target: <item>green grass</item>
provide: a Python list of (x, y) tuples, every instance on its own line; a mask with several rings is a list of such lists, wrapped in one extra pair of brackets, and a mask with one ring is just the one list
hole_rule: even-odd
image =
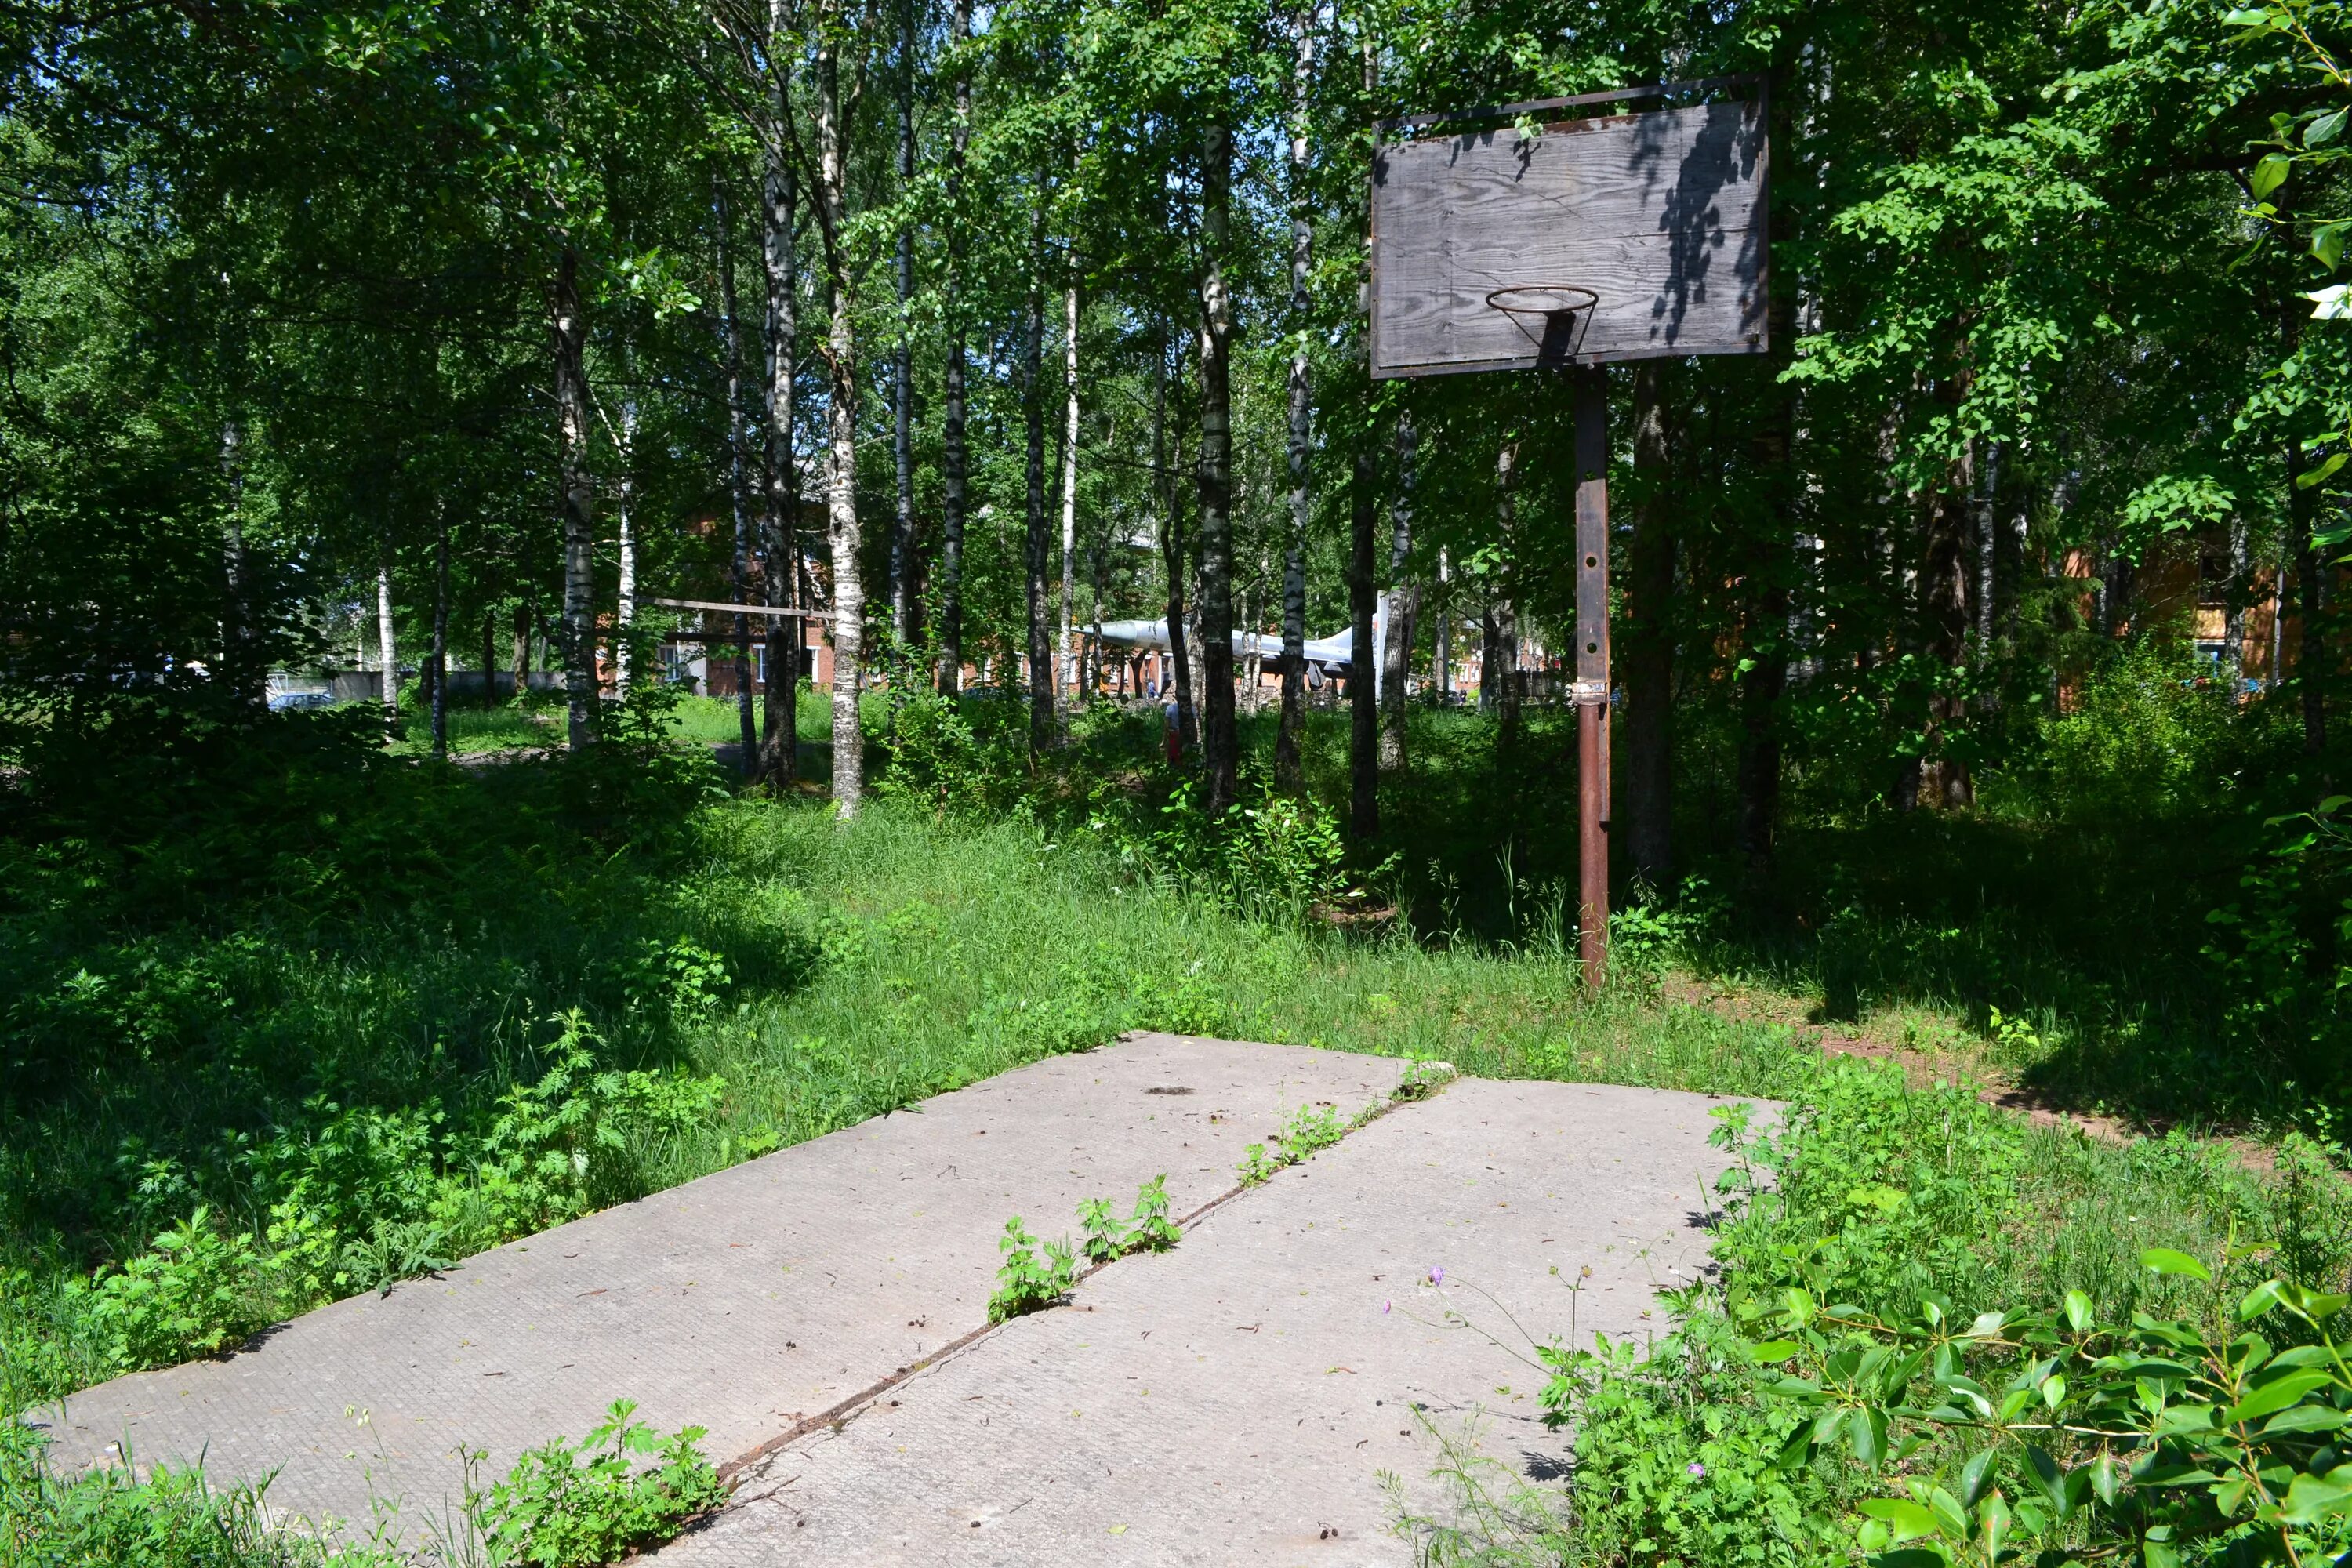
[[(1784, 1026), (1738, 1022), (1684, 1001), (1692, 965), (1856, 1026), (1895, 1013), (2017, 1068), (2138, 1105), (2202, 1080), (2172, 1062), (2210, 1056), (2211, 990), (2180, 958), (2189, 915), (2147, 905), (2122, 829), (2094, 844), (2038, 823), (1995, 819), (1802, 826), (1792, 833), (1783, 929), (1759, 928), (1696, 899), (1663, 928), (1622, 942), (1612, 985), (1589, 996), (1563, 944), (1566, 838), (1558, 725), (1533, 714), (1517, 757), (1499, 760), (1477, 715), (1417, 716), (1412, 780), (1389, 795), (1389, 837), (1367, 858), (1399, 918), (1342, 928), (1293, 902), (1267, 920), (1237, 914), (1230, 879), (1171, 877), (1192, 841), (1155, 839), (1171, 781), (1150, 763), (1151, 719), (1099, 715), (1042, 775), (993, 735), (1012, 709), (967, 704), (982, 752), (938, 750), (847, 825), (823, 802), (741, 796), (699, 749), (614, 745), (584, 761), (439, 771), (323, 745), (331, 715), (227, 761), (205, 787), (80, 802), (87, 817), (0, 845), (0, 1402), (17, 1409), (164, 1354), (110, 1338), (88, 1283), (200, 1209), (217, 1238), (266, 1228), (294, 1160), (323, 1184), (303, 1222), (328, 1258), (463, 1215), (477, 1239), (529, 1215), (483, 1215), (467, 1171), (504, 1098), (535, 1083), (583, 1040), (603, 1064), (651, 1074), (622, 1152), (571, 1205), (657, 1188), (1130, 1028), (1156, 1027), (1450, 1060), (1471, 1073), (1604, 1081), (1807, 1101), (1820, 1092), (1820, 1058)], [(2293, 1194), (2189, 1137), (2116, 1147), (2010, 1126), (2011, 1179), (1988, 1227), (1961, 1228), (1969, 1291), (2033, 1300), (2072, 1285), (2120, 1311), (2145, 1288), (2134, 1260), (2151, 1243), (2210, 1256), (2230, 1234), (2273, 1233)], [(230, 1336), (352, 1288), (349, 1275), (229, 1258), (209, 1328)], [(661, 721), (673, 744), (733, 738), (732, 702), (687, 698)], [(1344, 714), (1313, 715), (1309, 781), (1326, 803), (1340, 798)], [(554, 710), (526, 708), (457, 721), (461, 747), (541, 731)], [(19, 1484), (7, 1505), (19, 1533), (83, 1505)], [(88, 1504), (104, 1513), (215, 1506), (121, 1487)], [(804, 693), (799, 721), (804, 763), (822, 763), (830, 713)], [(889, 699), (864, 705), (886, 784)], [(2341, 1226), (2305, 1251), (2340, 1270)], [(2033, 911), (2055, 868), (2082, 881)], [(2093, 1016), (2130, 1048), (2088, 1049)], [(1272, 737), (1265, 720), (1246, 731), (1260, 767)], [(1989, 1031), (1995, 1005), (2029, 1024)]]

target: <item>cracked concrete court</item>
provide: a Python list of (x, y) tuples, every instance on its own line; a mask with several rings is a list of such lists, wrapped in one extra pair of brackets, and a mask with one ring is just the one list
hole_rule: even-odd
[[(1476, 1419), (1485, 1450), (1523, 1470), (1558, 1465), (1566, 1445), (1535, 1420), (1539, 1375), (1512, 1353), (1514, 1316), (1533, 1335), (1639, 1332), (1656, 1286), (1703, 1262), (1703, 1184), (1717, 1168), (1706, 1096), (1574, 1085), (1468, 1080), (1398, 1109), (1266, 1184), (1232, 1196), (1238, 1161), (1302, 1104), (1354, 1111), (1395, 1088), (1398, 1061), (1331, 1051), (1149, 1035), (1032, 1066), (471, 1258), (457, 1270), (310, 1312), (233, 1357), (114, 1380), (48, 1411), (60, 1468), (106, 1461), (125, 1442), (138, 1462), (205, 1460), (215, 1476), (278, 1474), (272, 1503), (305, 1517), (367, 1521), (373, 1499), (415, 1535), (449, 1509), (462, 1479), (460, 1446), (488, 1449), (490, 1475), (556, 1433), (581, 1434), (620, 1395), (661, 1426), (705, 1426), (707, 1453), (742, 1472), (735, 1502), (659, 1554), (677, 1563), (1108, 1563), (1411, 1562), (1407, 1544), (1387, 1535), (1383, 1471), (1421, 1493), (1440, 1431)], [(1003, 1219), (1019, 1212), (1040, 1236), (1062, 1235), (1084, 1197), (1126, 1201), (1163, 1171), (1178, 1215), (1201, 1214), (1171, 1253), (1124, 1259), (1086, 1279), (1070, 1305), (982, 1332)]]

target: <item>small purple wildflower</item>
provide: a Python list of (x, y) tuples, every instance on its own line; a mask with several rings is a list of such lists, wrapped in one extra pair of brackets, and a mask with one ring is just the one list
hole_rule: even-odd
[(1693, 1478), (1703, 1478), (1706, 1474), (1706, 1468), (1703, 1463), (1694, 1460), (1686, 1465), (1685, 1471), (1687, 1475)]
[(1444, 1271), (1442, 1266), (1433, 1266), (1430, 1272), (1429, 1279), (1432, 1285), (1442, 1285), (1444, 1279)]
[(1382, 1310), (1384, 1315), (1388, 1314), (1391, 1311), (1392, 1301), (1388, 1301), (1384, 1300)]

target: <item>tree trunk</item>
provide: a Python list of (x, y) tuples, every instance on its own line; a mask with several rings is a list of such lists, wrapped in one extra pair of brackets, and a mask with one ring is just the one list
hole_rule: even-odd
[(636, 607), (635, 561), (636, 549), (633, 516), (635, 442), (638, 410), (633, 395), (622, 404), (620, 459), (623, 468), (616, 488), (618, 542), (618, 598), (614, 642), (615, 694), (625, 702), (630, 694), (633, 677), (634, 647), (631, 641)]
[(1060, 479), (1061, 574), (1058, 637), (1055, 677), (1057, 702), (1078, 684), (1073, 665), (1074, 606), (1077, 463), (1080, 418), (1078, 369), (1079, 297), (1075, 279), (1066, 289), (1066, 339), (1064, 348), (1066, 413)]
[[(1939, 672), (1955, 670), (1968, 663), (1970, 624), (1966, 554), (1975, 510), (1975, 465), (1972, 447), (1957, 457), (1931, 506), (1923, 562), (1923, 588), (1929, 637), (1928, 653), (1932, 668)], [(1951, 732), (1964, 719), (1965, 704), (1957, 697), (1939, 690), (1929, 698), (1929, 739), (1922, 778), (1922, 796), (1930, 805), (1957, 808), (1969, 804), (1973, 791), (1967, 768), (1958, 759), (1945, 753)], [(1947, 396), (1953, 401), (1965, 394), (1957, 386)]]
[[(772, 47), (762, 190), (762, 267), (765, 289), (764, 341), (764, 436), (763, 597), (770, 605), (801, 607), (799, 512), (801, 491), (796, 449), (797, 258), (793, 230), (797, 196), (795, 170), (785, 136), (789, 102), (789, 51)], [(807, 622), (771, 616), (766, 631), (765, 713), (759, 773), (779, 795), (792, 787), (797, 776), (797, 690)], [(792, 20), (787, 0), (771, 0), (771, 39), (784, 37)]]
[(593, 482), (585, 460), (590, 413), (584, 363), (586, 326), (578, 279), (579, 254), (568, 241), (562, 246), (551, 296), (555, 405), (558, 416), (558, 463), (563, 562), (562, 616), (567, 698), (567, 743), (576, 752), (593, 742), (597, 700), (593, 615)]
[(2244, 657), (2245, 618), (2249, 588), (2249, 534), (2244, 516), (2233, 511), (2228, 520), (2229, 567), (2224, 603), (2224, 669), (2232, 703), (2243, 700), (2245, 664)]
[(831, 697), (834, 795), (842, 820), (856, 816), (863, 798), (863, 746), (859, 703), (862, 682), (864, 597), (859, 560), (861, 540), (856, 495), (856, 445), (858, 395), (854, 307), (845, 236), (847, 162), (846, 128), (843, 125), (836, 35), (840, 0), (827, 0), (820, 23), (817, 53), (818, 209), (824, 242), (830, 320), (826, 351), (830, 385), (828, 406), (828, 532), (833, 577), (834, 679)]
[(1437, 706), (1448, 706), (1452, 692), (1453, 617), (1452, 582), (1448, 550), (1441, 544), (1438, 553), (1437, 577), (1433, 616), (1433, 648), (1432, 684)]
[(398, 672), (390, 559), (389, 551), (380, 565), (377, 581), (377, 608), (381, 690), (386, 741), (396, 741), (400, 735), (398, 706)]
[[(898, 339), (893, 363), (892, 402), (897, 501), (890, 556), (892, 622), (898, 659), (902, 660), (912, 639), (916, 606), (912, 588), (915, 549), (912, 358), (913, 230), (911, 222), (901, 226), (896, 240), (895, 272), (898, 309)], [(901, 0), (900, 58), (898, 88), (898, 170), (901, 193), (912, 192), (916, 167), (914, 101), (917, 29), (914, 0)]]
[(2326, 648), (2324, 635), (2324, 563), (2313, 531), (2313, 494), (2297, 482), (2305, 465), (2301, 440), (2289, 440), (2287, 462), (2290, 526), (2294, 552), (2298, 617), (2297, 679), (2305, 755), (2315, 759), (2325, 754)]
[(485, 606), (482, 631), (482, 659), (481, 663), (483, 688), (482, 705), (487, 710), (496, 706), (495, 681), (496, 669), (495, 654), (496, 615), (494, 607)]
[(962, 598), (961, 564), (965, 529), (967, 468), (966, 434), (965, 346), (960, 296), (964, 226), (961, 207), (971, 113), (971, 71), (960, 58), (971, 37), (972, 0), (954, 0), (950, 42), (959, 54), (947, 183), (949, 265), (944, 307), (947, 351), (943, 386), (942, 477), (944, 489), (940, 571), (940, 691), (951, 697), (959, 690), (962, 658)]
[(258, 656), (253, 619), (253, 588), (244, 526), (245, 465), (243, 456), (244, 429), (239, 420), (233, 416), (223, 423), (220, 457), (227, 499), (224, 547), (226, 595), (224, 626), (223, 666), (240, 704), (254, 711), (267, 711), (268, 670), (266, 658)]
[(1352, 637), (1348, 688), (1350, 709), (1350, 834), (1360, 844), (1375, 838), (1380, 831), (1378, 716), (1376, 699), (1374, 623), (1377, 588), (1375, 556), (1378, 464), (1369, 431), (1358, 435), (1352, 474), (1349, 585)]
[(1988, 445), (1983, 472), (1978, 486), (1979, 496), (1975, 510), (1975, 565), (1972, 601), (1977, 647), (1973, 661), (1979, 666), (1990, 659), (1993, 644), (1997, 555), (1996, 519), (2002, 447), (1996, 443)]
[(1499, 710), (1504, 668), (1501, 636), (1501, 618), (1505, 612), (1500, 591), (1490, 581), (1481, 618), (1480, 663), (1478, 706), (1481, 713), (1493, 714)]
[(434, 756), (446, 758), (448, 752), (448, 674), (449, 568), (448, 526), (445, 510), (436, 520), (434, 610), (431, 662), (432, 696), (431, 706), (431, 744)]
[(1028, 276), (1024, 307), (1021, 375), (1025, 439), (1024, 582), (1029, 736), (1033, 755), (1051, 748), (1055, 731), (1049, 626), (1047, 504), (1045, 457), (1045, 412), (1042, 384), (1044, 247), (1046, 192), (1042, 178), (1034, 193), (1031, 224)]
[[(750, 603), (753, 521), (751, 504), (740, 330), (732, 258), (731, 206), (723, 181), (714, 176), (713, 211), (716, 223), (716, 258), (721, 291), (720, 331), (733, 529), (732, 577), (735, 603)], [(751, 631), (749, 616), (739, 612), (733, 618), (736, 693), (739, 724), (739, 769), (747, 778), (756, 776), (759, 764), (759, 742), (751, 654)]]
[(1626, 824), (1628, 857), (1633, 875), (1654, 892), (1666, 891), (1673, 884), (1672, 827), (1673, 754), (1672, 672), (1675, 648), (1672, 609), (1676, 544), (1671, 469), (1673, 441), (1664, 394), (1665, 370), (1661, 361), (1639, 361), (1634, 367), (1633, 455), (1639, 497), (1628, 553), (1624, 627), (1620, 638), (1620, 665), (1626, 701), (1623, 807), (1615, 815)]
[(1518, 441), (1507, 438), (1497, 451), (1497, 517), (1500, 562), (1491, 612), (1497, 671), (1494, 706), (1497, 716), (1497, 756), (1504, 769), (1509, 769), (1517, 749), (1520, 719), (1519, 643), (1515, 601), (1516, 586), (1514, 566), (1517, 526), (1516, 496), (1518, 458)]
[(1411, 551), (1413, 500), (1416, 479), (1417, 430), (1409, 408), (1399, 415), (1396, 436), (1399, 468), (1398, 490), (1391, 503), (1391, 583), (1384, 613), (1381, 665), (1379, 677), (1381, 714), (1380, 768), (1384, 774), (1403, 774), (1408, 765), (1406, 735), (1408, 676), (1414, 635), (1414, 595), (1406, 577)]
[(1231, 301), (1225, 268), (1229, 232), (1232, 143), (1230, 129), (1221, 124), (1209, 127), (1202, 148), (1202, 220), (1203, 267), (1200, 281), (1199, 371), (1202, 397), (1198, 476), (1201, 518), (1199, 603), (1202, 674), (1206, 686), (1202, 748), (1208, 776), (1207, 808), (1212, 817), (1221, 816), (1238, 795), (1238, 739), (1234, 710), (1230, 390)]
[[(1165, 623), (1169, 639), (1170, 679), (1177, 706), (1180, 745), (1187, 752), (1199, 746), (1186, 626), (1183, 534), (1167, 450), (1167, 332), (1163, 330), (1154, 367), (1152, 421), (1154, 482), (1163, 522), (1161, 536), (1166, 584)], [(1163, 688), (1163, 700), (1171, 694)]]
[(1289, 527), (1285, 542), (1282, 616), (1283, 648), (1279, 717), (1275, 752), (1276, 786), (1296, 791), (1305, 784), (1301, 746), (1305, 702), (1306, 542), (1310, 521), (1311, 364), (1307, 354), (1312, 229), (1307, 181), (1308, 163), (1308, 106), (1315, 64), (1314, 6), (1299, 5), (1291, 17), (1294, 53), (1292, 113), (1289, 155), (1291, 221), (1290, 313), (1294, 343), (1287, 384)]
[(529, 676), (532, 666), (531, 651), (531, 636), (534, 615), (530, 600), (526, 597), (516, 604), (512, 629), (513, 697), (519, 703), (527, 698)]

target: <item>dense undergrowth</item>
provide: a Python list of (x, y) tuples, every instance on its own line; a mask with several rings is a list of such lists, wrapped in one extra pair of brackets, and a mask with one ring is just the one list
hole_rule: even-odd
[[(1158, 715), (1095, 709), (1041, 767), (1026, 756), (1014, 704), (875, 700), (868, 713), (881, 798), (845, 826), (822, 803), (744, 797), (650, 695), (589, 758), (455, 768), (377, 749), (372, 713), (281, 715), (231, 745), (193, 733), (147, 764), (43, 765), (13, 793), (0, 868), (0, 1402), (22, 1410), (121, 1372), (208, 1353), (320, 1302), (444, 1267), (496, 1242), (1129, 1028), (1154, 1027), (1445, 1058), (1475, 1073), (1604, 1080), (1795, 1100), (1774, 1197), (1740, 1207), (1724, 1233), (1725, 1287), (1686, 1301), (1674, 1339), (1562, 1365), (1557, 1397), (1584, 1426), (1573, 1497), (1502, 1487), (1479, 1529), (1430, 1536), (1433, 1553), (1571, 1551), (1593, 1561), (1783, 1561), (1855, 1536), (1869, 1467), (1819, 1458), (1794, 1479), (1769, 1466), (1804, 1415), (1737, 1353), (1741, 1305), (1794, 1287), (1907, 1324), (1931, 1298), (1972, 1313), (2083, 1293), (2105, 1323), (2187, 1299), (2137, 1266), (2148, 1244), (2221, 1259), (2233, 1233), (2315, 1285), (2340, 1279), (2347, 1247), (2325, 1142), (2290, 1142), (2273, 1178), (2182, 1134), (2115, 1149), (2021, 1127), (1958, 1093), (1908, 1093), (1889, 1078), (1831, 1073), (1784, 1028), (1735, 1021), (1682, 999), (1706, 976), (1809, 1001), (1815, 1017), (1949, 1044), (2080, 1102), (2201, 1124), (2335, 1129), (2351, 845), (2262, 713), (2231, 710), (2145, 660), (2123, 660), (2004, 771), (1988, 768), (1976, 814), (1902, 817), (1805, 780), (1775, 886), (1742, 887), (1718, 854), (1705, 768), (1690, 769), (1689, 881), (1619, 915), (1612, 984), (1588, 995), (1574, 969), (1565, 730), (1530, 711), (1507, 755), (1476, 713), (1416, 715), (1411, 782), (1389, 794), (1384, 840), (1351, 850), (1334, 829), (1344, 784), (1344, 714), (1311, 714), (1307, 798), (1279, 796), (1253, 771), (1244, 804), (1219, 821), (1155, 757)], [(204, 1539), (186, 1562), (300, 1561), (289, 1539), (250, 1544), (250, 1497), (43, 1478), (21, 1428), (0, 1458), (10, 1543), (78, 1542), (60, 1561), (173, 1561), (108, 1541)]]
[(1433, 1563), (1832, 1564), (1867, 1555), (1883, 1568), (2016, 1561), (2260, 1562), (2336, 1555), (2352, 1544), (2339, 1431), (2352, 1417), (2352, 1372), (2326, 1345), (2326, 1325), (2346, 1302), (2272, 1281), (2342, 1290), (2352, 1258), (2352, 1196), (2339, 1176), (2343, 1151), (2290, 1138), (2274, 1174), (2255, 1174), (2222, 1147), (2179, 1134), (2118, 1147), (2003, 1116), (1957, 1086), (1913, 1087), (1893, 1065), (1839, 1062), (1814, 1069), (1784, 1124), (1759, 1128), (1745, 1107), (1727, 1108), (1717, 1142), (1735, 1151), (1714, 1246), (1717, 1275), (1666, 1295), (1673, 1327), (1654, 1341), (1529, 1346), (1553, 1375), (1542, 1397), (1549, 1418), (1574, 1430), (1575, 1470), (1565, 1487), (1531, 1484), (1447, 1432), (1452, 1508), (1406, 1521)]

